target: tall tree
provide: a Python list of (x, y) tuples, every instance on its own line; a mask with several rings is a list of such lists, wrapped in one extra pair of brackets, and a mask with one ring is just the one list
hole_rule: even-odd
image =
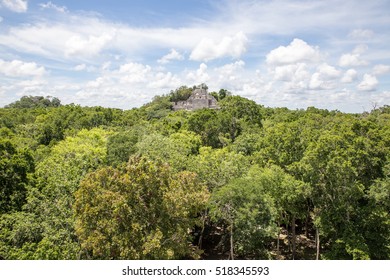
[(263, 186), (258, 184), (254, 181), (247, 178), (241, 178), (230, 181), (230, 183), (213, 192), (210, 202), (210, 214), (214, 221), (223, 225), (229, 238), (229, 253), (230, 259), (234, 259), (236, 255), (241, 257), (260, 258), (271, 258), (267, 253), (267, 244), (271, 239), (276, 231), (274, 222), (276, 213), (272, 199), (263, 188)]
[(0, 215), (8, 212), (21, 210), (22, 205), (25, 203), (27, 188), (31, 180), (30, 176), (34, 171), (34, 161), (31, 153), (26, 150), (17, 150), (10, 141), (4, 140), (0, 140)]
[(173, 173), (169, 166), (160, 162), (154, 162), (142, 157), (133, 157), (127, 164), (115, 169), (108, 167), (90, 174), (85, 178), (76, 194), (76, 202), (74, 206), (76, 217), (76, 231), (86, 256), (101, 259), (170, 259), (188, 256), (197, 257), (196, 249), (190, 245), (191, 239), (189, 231), (200, 222), (196, 215), (204, 209), (208, 196), (207, 188), (198, 182), (195, 174), (187, 172)]

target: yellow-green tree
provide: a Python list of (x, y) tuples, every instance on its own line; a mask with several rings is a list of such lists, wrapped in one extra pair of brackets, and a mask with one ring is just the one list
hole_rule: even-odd
[(199, 183), (194, 173), (186, 172), (174, 173), (168, 165), (157, 161), (152, 161), (142, 157), (132, 157), (126, 165), (122, 165), (116, 169), (109, 167), (101, 169), (88, 175), (82, 182), (80, 188), (76, 193), (76, 199), (74, 207), (76, 222), (76, 232), (85, 255), (94, 259), (175, 259), (183, 257), (197, 257), (198, 253), (195, 247), (191, 245), (191, 237), (190, 232), (200, 221), (198, 214), (205, 208), (209, 195), (206, 187)]

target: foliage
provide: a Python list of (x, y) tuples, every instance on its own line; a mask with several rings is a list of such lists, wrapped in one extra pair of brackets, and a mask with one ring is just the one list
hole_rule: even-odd
[(75, 210), (76, 218), (76, 232), (80, 239), (82, 247), (90, 258), (109, 259), (169, 259), (190, 256), (196, 257), (196, 253), (190, 245), (187, 233), (199, 220), (196, 216), (204, 207), (209, 193), (202, 185), (198, 184), (195, 174), (186, 172), (173, 174), (168, 165), (153, 162), (143, 158), (132, 157), (127, 165), (114, 169), (109, 167), (90, 174), (85, 178), (76, 194)]
[(248, 259), (259, 258), (386, 259), (390, 258), (390, 110), (388, 105), (359, 115), (313, 108), (291, 110), (284, 108), (266, 108), (244, 97), (235, 96), (225, 89), (210, 93), (217, 98), (220, 110), (202, 109), (194, 111), (172, 111), (173, 102), (187, 99), (194, 87), (183, 86), (165, 95), (157, 96), (147, 105), (129, 110), (73, 105), (61, 105), (59, 100), (49, 97), (24, 97), (0, 111), (0, 259), (138, 259), (225, 258), (228, 250), (230, 256)]
[[(100, 129), (94, 129), (89, 131), (85, 130), (80, 131), (75, 137), (69, 137), (52, 148), (50, 155), (36, 165), (36, 172), (37, 182), (35, 186), (29, 188), (27, 192), (27, 200), (21, 212), (9, 217), (8, 219), (16, 219), (27, 216), (27, 221), (17, 221), (10, 227), (1, 230), (1, 234), (5, 235), (7, 239), (13, 241), (5, 245), (18, 248), (23, 258), (34, 259), (75, 259), (79, 257), (80, 251), (78, 242), (74, 230), (74, 219), (72, 211), (72, 207), (74, 200), (74, 192), (78, 189), (80, 180), (89, 172), (105, 163), (106, 151), (106, 138), (109, 133)], [(28, 235), (26, 224), (33, 226), (35, 234), (33, 240), (27, 239), (15, 240), (14, 235)], [(13, 252), (9, 247), (1, 250)], [(12, 258), (16, 255), (10, 254), (6, 258)]]
[(30, 175), (34, 170), (34, 163), (31, 154), (26, 150), (17, 150), (10, 141), (2, 140), (0, 143), (0, 214), (20, 210), (22, 206), (25, 202), (27, 187), (31, 180)]
[(210, 214), (215, 222), (223, 222), (231, 238), (235, 254), (243, 257), (248, 256), (256, 258), (268, 258), (266, 249), (266, 245), (274, 235), (274, 227), (275, 211), (272, 199), (265, 191), (262, 185), (257, 184), (256, 182), (247, 178), (239, 178), (232, 181), (228, 184), (213, 192), (210, 203)]
[(20, 100), (10, 104), (5, 107), (10, 108), (16, 108), (20, 109), (25, 108), (42, 108), (53, 107), (57, 107), (61, 106), (61, 102), (58, 98), (49, 96), (44, 97), (42, 96), (22, 96)]

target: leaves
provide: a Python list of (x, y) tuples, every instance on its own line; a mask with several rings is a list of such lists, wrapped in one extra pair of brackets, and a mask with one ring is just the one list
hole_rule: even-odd
[(81, 184), (80, 188), (76, 193), (75, 211), (76, 217), (76, 232), (80, 239), (82, 248), (93, 258), (106, 259), (165, 259), (178, 258), (191, 255), (193, 249), (189, 244), (190, 240), (187, 232), (198, 223), (197, 213), (203, 210), (208, 197), (208, 193), (205, 187), (199, 184), (195, 175), (187, 172), (174, 175), (168, 166), (159, 162), (153, 162), (144, 158), (132, 157), (127, 165), (114, 169), (109, 167), (90, 174)]

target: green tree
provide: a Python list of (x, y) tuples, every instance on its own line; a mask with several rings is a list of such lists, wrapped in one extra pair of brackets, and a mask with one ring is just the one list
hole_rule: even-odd
[(179, 133), (175, 133), (168, 137), (154, 133), (149, 135), (145, 135), (136, 145), (137, 153), (153, 160), (160, 160), (169, 164), (174, 169), (179, 171), (186, 169), (190, 159), (189, 156), (194, 153), (197, 153), (200, 145), (200, 140), (198, 136), (191, 132), (182, 131)]
[[(22, 259), (80, 259), (80, 246), (74, 228), (74, 219), (72, 208), (74, 201), (74, 192), (78, 189), (81, 179), (89, 172), (96, 169), (105, 163), (106, 151), (106, 140), (109, 133), (101, 129), (94, 129), (89, 131), (85, 130), (80, 131), (77, 136), (67, 138), (52, 148), (50, 155), (40, 162), (36, 167), (37, 182), (35, 186), (29, 187), (26, 196), (27, 201), (24, 205), (21, 212), (6, 216), (4, 222), (6, 226), (0, 231), (5, 240), (9, 241), (4, 244), (5, 248), (0, 249), (3, 252), (11, 253), (2, 257), (7, 259), (11, 258)], [(34, 233), (32, 237), (26, 231), (34, 228)], [(13, 236), (26, 236), (29, 238), (13, 238)], [(14, 221), (21, 218), (29, 219), (24, 221)]]
[(187, 172), (173, 173), (169, 166), (160, 162), (154, 162), (141, 157), (132, 157), (128, 163), (116, 169), (108, 167), (90, 174), (85, 178), (76, 194), (76, 201), (74, 206), (76, 217), (76, 231), (86, 255), (91, 258), (106, 259), (173, 259), (187, 256), (197, 257), (198, 255), (194, 247), (190, 245), (191, 237), (188, 233), (199, 221), (196, 214), (204, 209), (208, 196), (207, 190), (196, 178), (195, 174)]
[(213, 149), (209, 147), (201, 147), (198, 155), (190, 157), (188, 164), (188, 170), (195, 172), (199, 175), (200, 180), (206, 184), (211, 191), (227, 184), (233, 179), (238, 178), (245, 174), (248, 170), (250, 165), (249, 159), (242, 154), (231, 152), (226, 148), (218, 149)]
[(281, 167), (273, 165), (263, 168), (255, 165), (248, 171), (247, 179), (259, 186), (272, 198), (276, 210), (275, 221), (278, 227), (277, 247), (276, 249), (279, 254), (280, 252), (279, 244), (280, 234), (280, 228), (283, 223), (290, 227), (292, 235), (291, 241), (292, 253), (292, 259), (296, 258), (296, 221), (299, 219), (305, 218), (307, 209), (306, 199), (309, 197), (309, 190), (308, 185), (301, 181), (297, 180), (292, 176), (286, 173)]
[(107, 161), (109, 165), (116, 166), (124, 162), (128, 161), (130, 155), (134, 154), (137, 151), (136, 144), (138, 142), (142, 132), (136, 129), (131, 129), (126, 131), (122, 131), (112, 135), (108, 138), (107, 145)]
[(31, 175), (34, 171), (34, 161), (30, 152), (26, 150), (17, 150), (10, 141), (4, 140), (0, 140), (0, 215), (8, 212), (21, 210), (21, 208), (25, 202), (26, 197), (27, 187), (31, 180)]
[(42, 97), (44, 96), (24, 96), (19, 100), (4, 107), (9, 108), (20, 108), (18, 109), (25, 108), (36, 108), (57, 107), (61, 106), (61, 102), (58, 98), (50, 96)]
[(210, 215), (215, 222), (224, 224), (225, 232), (229, 235), (230, 257), (233, 260), (235, 255), (247, 258), (269, 258), (267, 251), (267, 245), (274, 235), (275, 230), (275, 210), (272, 199), (263, 188), (263, 186), (258, 184), (254, 181), (247, 178), (241, 178), (230, 181), (230, 183), (213, 192), (209, 205), (210, 209)]

